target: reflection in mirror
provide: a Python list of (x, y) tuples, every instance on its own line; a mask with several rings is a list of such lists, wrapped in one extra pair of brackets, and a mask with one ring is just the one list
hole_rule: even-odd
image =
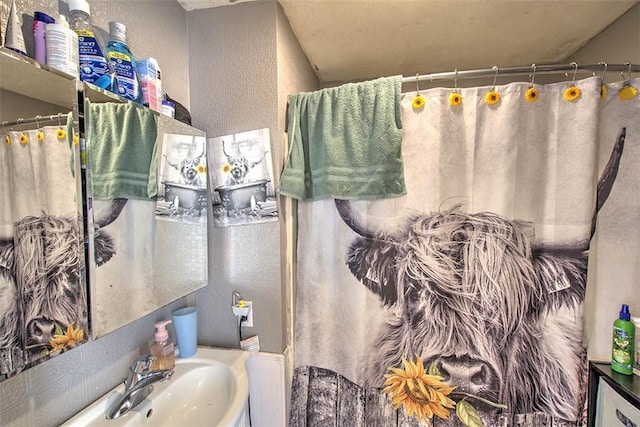
[[(153, 198), (148, 200), (117, 198), (92, 200), (93, 234), (90, 247), (90, 311), (93, 337), (98, 338), (150, 313), (207, 285), (207, 217), (206, 140), (203, 132), (164, 116), (155, 116), (157, 123), (157, 135), (155, 139), (155, 165), (149, 174), (151, 183), (155, 185)], [(88, 177), (90, 191), (96, 186), (97, 176), (89, 169)], [(97, 142), (101, 138), (95, 135), (87, 138), (87, 158), (92, 154), (88, 139), (96, 137)]]
[(88, 330), (85, 260), (83, 246), (81, 182), (75, 178), (80, 175), (79, 148), (75, 143), (78, 134), (76, 81), (69, 76), (41, 68), (31, 59), (0, 46), (0, 188), (0, 316), (0, 382), (86, 341)]
[[(3, 197), (0, 213), (0, 381), (84, 342), (88, 325), (83, 238), (79, 187), (75, 178), (79, 173), (79, 149), (74, 143), (73, 114), (68, 115), (68, 124), (44, 125), (40, 115), (37, 123), (22, 125), (30, 119), (19, 120), (21, 125), (14, 127), (4, 122), (0, 150), (0, 193)], [(67, 116), (61, 116), (66, 124)]]

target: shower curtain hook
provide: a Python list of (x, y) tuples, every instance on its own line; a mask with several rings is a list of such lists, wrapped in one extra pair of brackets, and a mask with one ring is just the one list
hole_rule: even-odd
[(457, 83), (458, 75), (458, 71), (457, 67), (454, 71), (455, 75), (454, 76), (454, 92), (457, 93), (458, 91)]
[(628, 84), (630, 80), (631, 68), (632, 68), (630, 62), (625, 62), (624, 65), (626, 65), (628, 67), (626, 76), (621, 72), (625, 80), (624, 79), (625, 84)]
[(36, 125), (37, 131), (37, 138), (40, 142), (44, 140), (44, 134), (39, 123), (39, 120), (43, 117), (40, 115), (36, 115), (35, 118)]
[(536, 69), (536, 65), (534, 62), (531, 66), (532, 70), (531, 79), (530, 87), (533, 87), (534, 85)]
[(495, 72), (493, 82), (492, 91), (495, 91), (495, 88), (498, 75), (499, 71), (499, 67), (494, 65), (492, 68)]
[(419, 82), (419, 73), (416, 73), (416, 91), (418, 96), (420, 95)]
[(570, 65), (574, 67), (573, 75), (572, 79), (572, 83), (571, 86), (575, 86), (576, 80), (576, 76), (578, 68), (578, 64), (575, 62), (571, 62)]
[(601, 77), (601, 84), (604, 84), (604, 78), (607, 71), (608, 65), (606, 62), (598, 62), (600, 63), (598, 64), (603, 66), (603, 69)]

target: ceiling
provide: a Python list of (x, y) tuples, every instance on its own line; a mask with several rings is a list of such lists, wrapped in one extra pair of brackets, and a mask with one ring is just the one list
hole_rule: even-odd
[(359, 0), (279, 0), (295, 34), (321, 82), (340, 82), (364, 80), (400, 74), (406, 76), (446, 71), (501, 67), (556, 63), (564, 60), (636, 4), (637, 0)]

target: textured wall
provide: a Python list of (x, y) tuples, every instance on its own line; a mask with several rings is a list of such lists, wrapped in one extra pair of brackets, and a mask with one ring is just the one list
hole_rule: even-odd
[[(274, 161), (281, 155), (278, 146), (276, 13), (278, 4), (274, 1), (263, 1), (188, 12), (188, 25), (192, 30), (190, 40), (190, 73), (193, 125), (206, 131), (208, 136), (214, 137), (268, 127), (271, 139), (271, 154)], [(244, 299), (252, 300), (254, 305), (254, 328), (244, 328), (244, 337), (259, 334), (262, 351), (282, 353), (285, 345), (283, 338), (284, 310), (282, 304), (282, 279), (280, 263), (280, 238), (281, 221), (216, 229), (211, 223), (209, 230), (209, 268), (210, 286), (196, 292), (196, 303), (202, 312), (199, 339), (201, 343), (229, 347), (239, 347), (236, 319), (230, 308), (233, 291), (239, 291)]]

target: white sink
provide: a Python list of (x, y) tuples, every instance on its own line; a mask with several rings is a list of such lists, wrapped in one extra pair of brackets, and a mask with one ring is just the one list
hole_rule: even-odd
[(249, 356), (248, 352), (232, 349), (223, 349), (199, 346), (195, 355), (186, 359), (177, 358), (173, 377), (165, 383), (155, 383), (153, 392), (140, 404), (118, 418), (110, 420), (106, 419), (106, 412), (110, 403), (122, 393), (124, 386), (120, 385), (76, 415), (63, 425), (69, 427), (83, 427), (186, 426), (203, 426), (240, 427), (248, 425), (247, 405), (249, 393), (249, 384), (245, 363)]

